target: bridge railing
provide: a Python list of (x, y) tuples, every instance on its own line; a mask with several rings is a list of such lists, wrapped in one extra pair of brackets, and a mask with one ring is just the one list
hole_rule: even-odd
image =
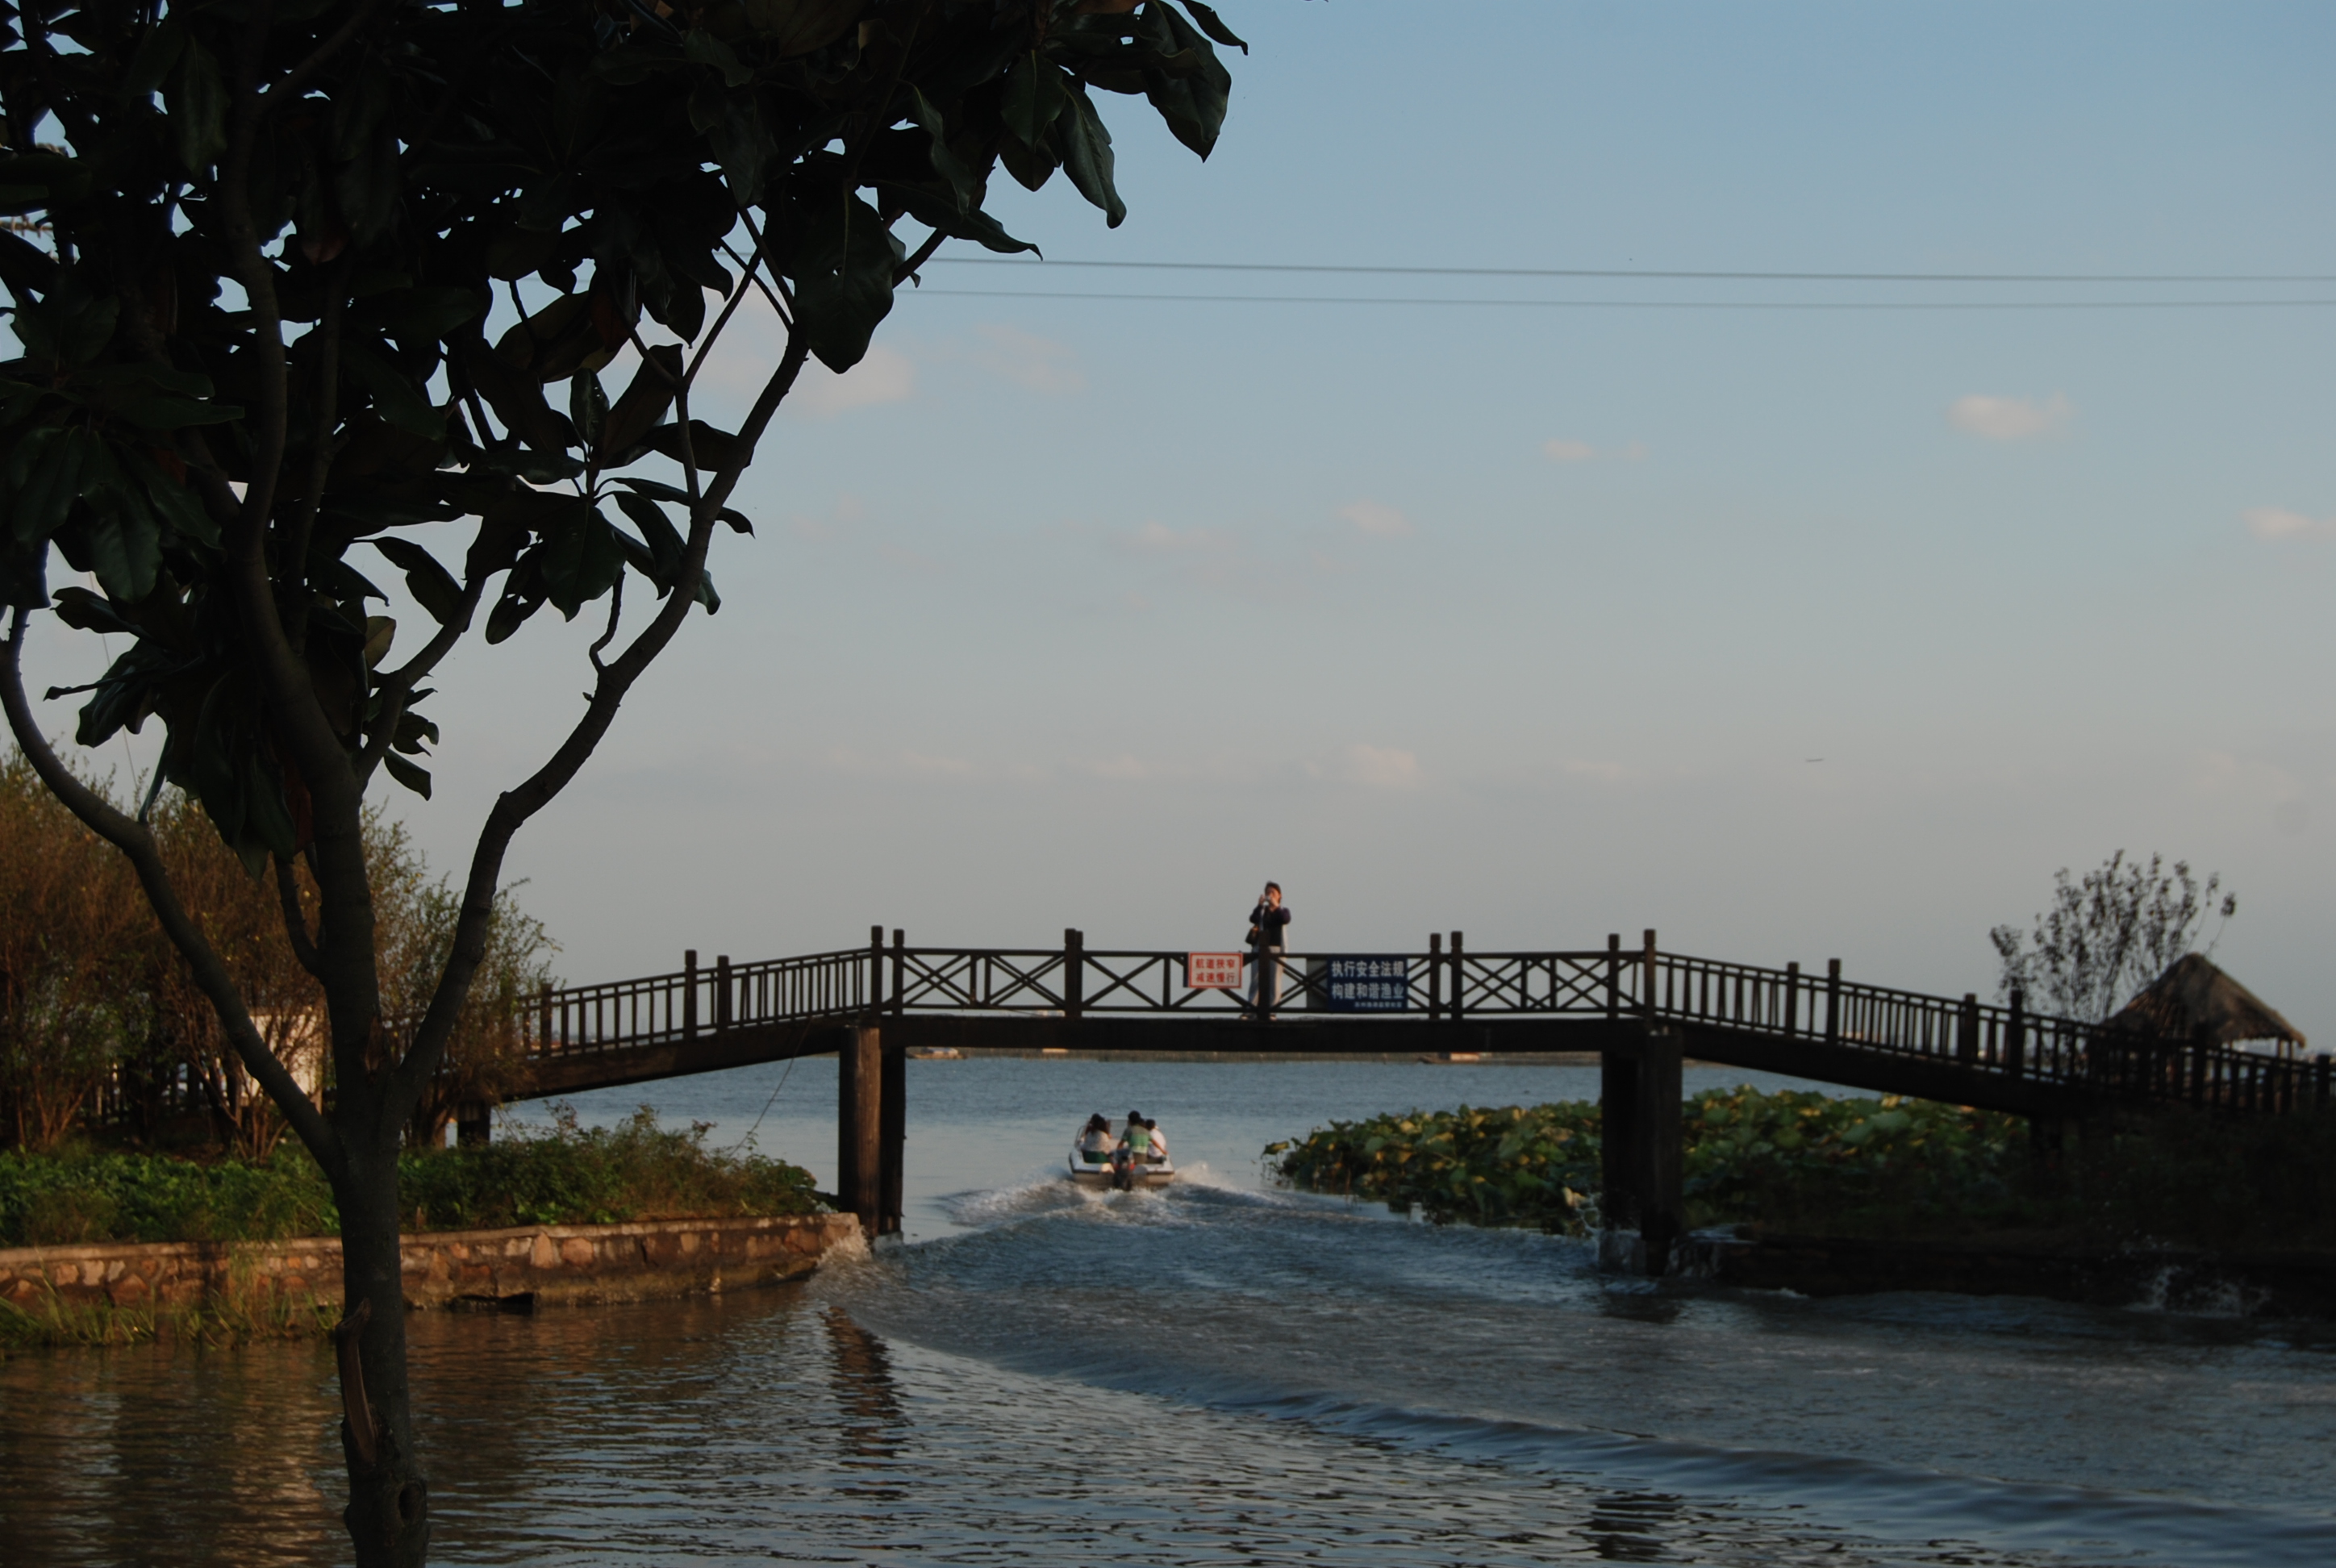
[[(1708, 959), (1643, 947), (1551, 951), (1475, 951), (1457, 933), (1432, 938), (1426, 951), (1387, 955), (1401, 964), (1402, 987), (1362, 1009), (1337, 984), (1329, 955), (1281, 954), (1278, 1015), (1338, 1013), (1360, 1020), (1551, 1017), (1638, 1018), (1788, 1038), (2050, 1084), (2089, 1086), (2119, 1097), (2263, 1111), (2331, 1102), (2329, 1062), (2283, 1062), (2208, 1042), (2155, 1039), (2008, 1006), (1844, 981), (1836, 959), (1821, 973)], [(744, 1027), (916, 1013), (1244, 1018), (1254, 1014), (1247, 992), (1255, 971), (1244, 966), (1241, 989), (1192, 986), (1184, 951), (1088, 949), (1080, 931), (1067, 930), (1061, 948), (910, 948), (903, 932), (875, 929), (868, 946), (748, 965), (686, 963), (679, 972), (544, 994), (527, 1029), (529, 1054), (538, 1060), (658, 1045)]]
[(527, 1052), (530, 1059), (545, 1060), (673, 1043), (744, 1027), (853, 1016), (869, 1010), (875, 989), (865, 950), (845, 950), (736, 965), (723, 957), (711, 968), (696, 965), (695, 953), (680, 971), (622, 981), (552, 990), (541, 993), (525, 1027)]

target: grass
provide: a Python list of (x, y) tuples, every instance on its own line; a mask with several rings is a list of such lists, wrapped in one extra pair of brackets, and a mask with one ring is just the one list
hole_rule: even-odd
[[(2068, 1243), (2217, 1249), (2336, 1246), (2336, 1118), (2322, 1115), (2247, 1119), (2178, 1110), (2099, 1119), (2049, 1161), (2033, 1154), (2025, 1121), (2010, 1115), (1903, 1098), (1855, 1099), (1746, 1088), (1702, 1093), (1684, 1102), (1684, 1194), (1689, 1224), (1841, 1236), (1934, 1239), (2024, 1232)], [(1595, 1102), (1417, 1112), (1331, 1125), (1266, 1150), (1274, 1174), (1290, 1185), (1416, 1208), (1429, 1219), (1582, 1233), (1596, 1227), (1602, 1126)]]

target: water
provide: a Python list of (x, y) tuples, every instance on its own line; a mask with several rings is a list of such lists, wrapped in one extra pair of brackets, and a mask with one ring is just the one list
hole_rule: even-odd
[[(2336, 1561), (2336, 1337), (2306, 1326), (1921, 1295), (1833, 1301), (1601, 1279), (1580, 1242), (1408, 1222), (1375, 1208), (1260, 1189), (1257, 1148), (1328, 1119), (1418, 1105), (1501, 1104), (1594, 1094), (1594, 1070), (979, 1060), (911, 1064), (910, 1241), (782, 1291), (518, 1318), (421, 1315), (410, 1320), (443, 1562), (618, 1563), (670, 1562), (1489, 1564), (1588, 1561), (1745, 1564), (2313, 1564)], [(314, 1563), (338, 1557), (331, 1368), (306, 1343), (200, 1354), (155, 1349), (20, 1358), (0, 1368), (0, 1562), (21, 1563)], [(1160, 1120), (1191, 1180), (1160, 1193), (1080, 1193), (1052, 1174), (1080, 1117), (1135, 1108)], [(803, 1062), (761, 1124), (760, 1145), (823, 1168), (832, 1153), (832, 1063)], [(716, 1141), (743, 1135), (779, 1080), (774, 1067), (649, 1087), (668, 1117), (714, 1121)], [(588, 1120), (623, 1114), (645, 1091), (579, 1097)]]

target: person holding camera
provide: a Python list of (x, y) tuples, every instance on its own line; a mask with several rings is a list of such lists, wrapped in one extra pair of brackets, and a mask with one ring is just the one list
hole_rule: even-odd
[(1280, 961), (1285, 947), (1285, 930), (1292, 917), (1285, 904), (1280, 884), (1270, 881), (1252, 912), (1249, 939), (1251, 961), (1255, 967), (1252, 981), (1252, 1008), (1260, 1021), (1270, 1021), (1279, 1000), (1280, 989)]

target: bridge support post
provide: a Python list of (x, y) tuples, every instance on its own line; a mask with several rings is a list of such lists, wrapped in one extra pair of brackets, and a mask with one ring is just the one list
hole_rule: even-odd
[(881, 1032), (875, 1027), (854, 1026), (844, 1028), (838, 1053), (839, 1115), (837, 1196), (842, 1208), (857, 1215), (865, 1233), (871, 1237), (881, 1234), (884, 1154), (882, 1134), (883, 1067)]
[(456, 1111), (456, 1142), (458, 1147), (482, 1147), (491, 1144), (492, 1106), (486, 1102), (473, 1102), (461, 1103)]
[(904, 1181), (906, 1049), (897, 1035), (881, 1042), (880, 1174), (878, 1183), (878, 1234), (896, 1234), (901, 1230)]
[(1610, 1049), (1601, 1057), (1601, 1266), (1657, 1277), (1669, 1271), (1675, 1248), (1684, 1231), (1683, 1201), (1682, 1041), (1675, 1032), (1648, 1027), (1629, 1050)]

